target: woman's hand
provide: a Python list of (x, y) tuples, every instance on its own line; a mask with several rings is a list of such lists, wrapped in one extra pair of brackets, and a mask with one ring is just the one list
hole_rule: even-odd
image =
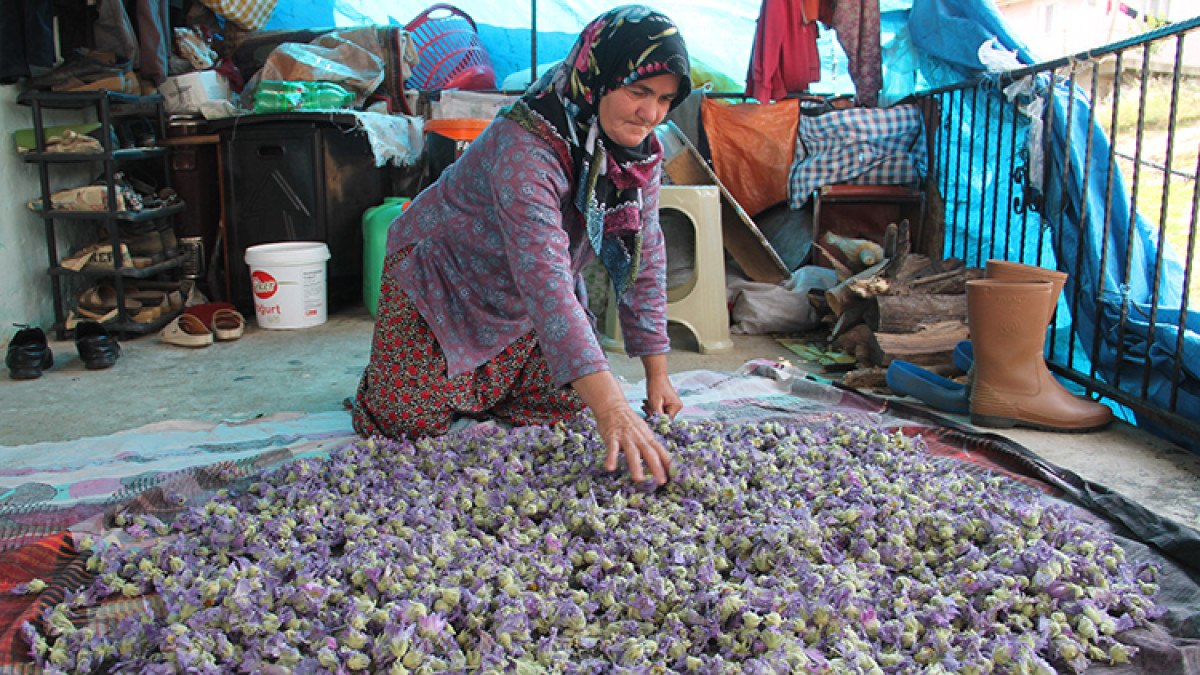
[(681, 410), (683, 405), (681, 400), (669, 379), (666, 354), (659, 354), (642, 357), (643, 368), (646, 375), (646, 398), (643, 404), (643, 410), (648, 415), (665, 414), (673, 419)]
[(606, 470), (611, 472), (617, 469), (619, 455), (623, 453), (633, 481), (639, 483), (645, 479), (644, 465), (648, 469), (658, 485), (664, 485), (670, 478), (671, 457), (649, 428), (645, 421), (626, 403), (609, 410), (595, 413), (600, 434), (607, 448), (605, 463)]
[(611, 472), (617, 470), (619, 456), (624, 454), (632, 478), (636, 483), (645, 480), (645, 469), (649, 469), (657, 484), (662, 485), (669, 481), (671, 460), (670, 456), (641, 416), (629, 406), (616, 380), (609, 371), (600, 371), (581, 377), (571, 383), (573, 387), (591, 410), (596, 419), (600, 435), (606, 446), (605, 469)]
[(683, 404), (672, 384), (666, 376), (648, 379), (646, 383), (647, 396), (643, 404), (643, 410), (647, 415), (666, 414), (672, 419), (681, 411)]

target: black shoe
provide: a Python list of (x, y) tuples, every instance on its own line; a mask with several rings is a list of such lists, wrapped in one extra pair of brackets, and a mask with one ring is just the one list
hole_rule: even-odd
[(120, 346), (103, 325), (97, 322), (84, 320), (78, 323), (75, 329), (75, 343), (79, 354), (86, 368), (90, 370), (104, 369), (113, 366), (121, 352)]
[(21, 328), (9, 343), (6, 358), (6, 363), (12, 379), (21, 380), (35, 379), (41, 376), (43, 370), (50, 368), (53, 364), (53, 356), (45, 335), (41, 328), (25, 326)]

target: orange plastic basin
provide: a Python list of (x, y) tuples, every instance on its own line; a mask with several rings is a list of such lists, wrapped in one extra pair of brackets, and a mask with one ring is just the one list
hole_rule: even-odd
[(490, 119), (468, 118), (450, 118), (444, 119), (427, 120), (424, 125), (425, 132), (431, 132), (456, 141), (472, 141), (484, 130), (491, 121)]

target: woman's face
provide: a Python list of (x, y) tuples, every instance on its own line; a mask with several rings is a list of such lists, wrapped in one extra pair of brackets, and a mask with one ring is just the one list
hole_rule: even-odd
[(598, 108), (598, 117), (601, 128), (611, 140), (625, 147), (637, 146), (663, 121), (678, 90), (680, 76), (672, 73), (665, 73), (649, 78), (638, 80), (606, 94), (601, 98)]

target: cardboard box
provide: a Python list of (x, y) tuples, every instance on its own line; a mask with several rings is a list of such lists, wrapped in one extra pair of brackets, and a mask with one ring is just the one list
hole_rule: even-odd
[(222, 74), (212, 70), (189, 73), (170, 77), (158, 88), (165, 100), (165, 109), (170, 114), (198, 114), (201, 110), (201, 104), (210, 101), (231, 100), (232, 93), (227, 80)]
[(724, 247), (742, 270), (751, 280), (764, 283), (778, 283), (790, 278), (791, 272), (766, 237), (746, 212), (737, 202), (684, 134), (672, 124), (668, 124), (661, 133), (667, 158), (664, 164), (664, 170), (672, 185), (716, 185), (721, 193), (721, 228)]

